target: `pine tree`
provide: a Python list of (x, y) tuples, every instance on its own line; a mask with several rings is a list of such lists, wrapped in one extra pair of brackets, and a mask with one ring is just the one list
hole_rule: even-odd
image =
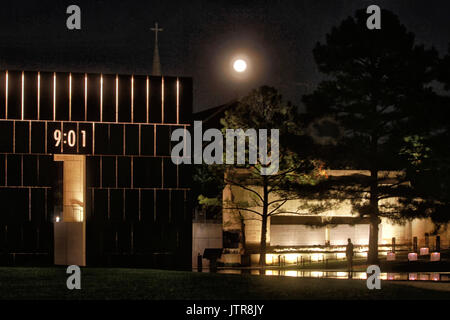
[[(331, 179), (326, 182), (328, 188), (334, 185), (342, 197), (353, 197), (355, 210), (361, 215), (369, 217), (370, 223), (368, 262), (374, 264), (378, 262), (378, 230), (381, 217), (399, 218), (398, 208), (385, 208), (379, 201), (400, 196), (408, 191), (401, 161), (400, 147), (405, 143), (404, 138), (422, 130), (417, 124), (417, 115), (422, 113), (428, 102), (433, 100), (434, 94), (430, 84), (434, 77), (433, 68), (437, 60), (437, 55), (434, 49), (427, 49), (422, 46), (416, 45), (414, 35), (406, 30), (395, 14), (382, 9), (382, 29), (369, 30), (366, 26), (367, 15), (364, 10), (359, 10), (355, 15), (344, 20), (338, 27), (334, 27), (326, 37), (325, 43), (317, 43), (313, 52), (319, 70), (327, 76), (312, 94), (303, 97), (309, 114), (318, 119), (326, 116), (334, 118), (342, 128), (343, 135), (339, 144), (349, 151), (347, 156), (352, 157), (357, 169), (366, 169), (370, 171), (370, 176), (357, 176), (340, 179)], [(401, 173), (395, 177), (396, 182), (386, 186), (386, 178), (381, 173), (386, 170), (395, 170)]]

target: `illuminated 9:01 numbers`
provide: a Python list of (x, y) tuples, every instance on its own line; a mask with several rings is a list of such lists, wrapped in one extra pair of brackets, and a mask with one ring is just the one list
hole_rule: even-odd
[[(67, 143), (70, 147), (74, 147), (76, 144), (76, 133), (74, 130), (70, 130), (67, 134), (65, 132), (62, 137), (62, 135), (61, 130), (58, 129), (54, 131), (55, 147), (58, 147), (61, 143), (62, 140), (64, 144)], [(86, 131), (81, 129), (82, 147), (86, 147)], [(67, 135), (67, 139), (66, 141), (66, 137)]]

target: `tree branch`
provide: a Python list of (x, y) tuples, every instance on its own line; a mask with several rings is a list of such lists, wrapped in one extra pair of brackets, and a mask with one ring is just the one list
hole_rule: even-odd
[(274, 209), (268, 213), (269, 216), (276, 211), (288, 201), (286, 200), (285, 200)]
[(224, 181), (232, 185), (234, 185), (243, 188), (243, 189), (251, 192), (257, 195), (261, 201), (261, 202), (265, 202), (264, 201), (261, 195), (256, 191), (244, 185), (228, 179), (224, 178)]
[(246, 208), (238, 207), (234, 207), (232, 208), (222, 208), (225, 210), (243, 210), (251, 212), (257, 214), (257, 215), (261, 216), (263, 215), (259, 212), (255, 210)]

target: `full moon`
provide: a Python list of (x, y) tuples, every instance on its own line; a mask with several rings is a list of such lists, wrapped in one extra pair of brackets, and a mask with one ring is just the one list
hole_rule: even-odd
[(247, 68), (247, 64), (246, 61), (241, 59), (234, 60), (233, 67), (235, 71), (240, 73), (244, 72)]

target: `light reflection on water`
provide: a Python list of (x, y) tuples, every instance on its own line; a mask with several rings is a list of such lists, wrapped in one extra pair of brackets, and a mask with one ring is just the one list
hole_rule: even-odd
[[(301, 270), (285, 270), (267, 269), (263, 270), (255, 269), (222, 269), (217, 271), (217, 273), (224, 274), (247, 274), (256, 275), (279, 276), (296, 277), (315, 278), (349, 279), (349, 273), (341, 271), (323, 271)], [(450, 282), (450, 273), (430, 272), (414, 272), (410, 273), (406, 272), (387, 273), (385, 272), (380, 274), (380, 279), (393, 281), (398, 280), (423, 281), (435, 281)], [(352, 272), (351, 279), (363, 280), (367, 279), (367, 274), (364, 272)]]

